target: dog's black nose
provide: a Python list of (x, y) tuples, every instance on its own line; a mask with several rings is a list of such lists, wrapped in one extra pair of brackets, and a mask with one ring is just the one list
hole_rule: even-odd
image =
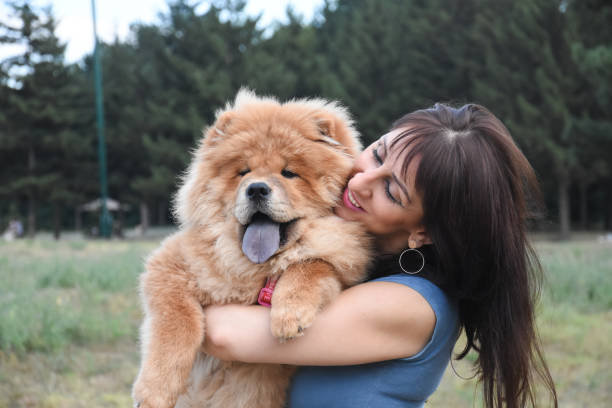
[(256, 182), (248, 186), (246, 193), (249, 199), (258, 200), (266, 199), (271, 191), (267, 184), (262, 182)]

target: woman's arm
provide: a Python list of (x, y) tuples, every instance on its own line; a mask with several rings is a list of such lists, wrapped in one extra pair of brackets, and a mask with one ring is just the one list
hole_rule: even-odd
[(206, 307), (206, 323), (205, 350), (219, 359), (255, 363), (277, 363), (303, 365), (351, 365), (411, 356), (420, 351), (431, 338), (436, 320), (433, 310), (427, 301), (416, 291), (404, 285), (390, 282), (368, 282), (345, 290), (323, 311), (316, 318), (312, 326), (306, 329), (303, 336), (281, 343), (271, 335), (269, 321), (270, 309), (259, 306), (231, 305)]

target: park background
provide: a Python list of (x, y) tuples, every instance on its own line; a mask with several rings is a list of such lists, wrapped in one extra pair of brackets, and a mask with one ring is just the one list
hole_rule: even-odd
[[(84, 205), (100, 198), (93, 53), (68, 63), (52, 8), (41, 7), (41, 1), (4, 1), (5, 14), (0, 14), (0, 48), (21, 45), (21, 51), (0, 61), (0, 231), (16, 220), (23, 224), (25, 238), (0, 240), (0, 407), (130, 407), (129, 389), (138, 369), (137, 329), (141, 316), (136, 288), (143, 257), (173, 230), (172, 196), (202, 130), (242, 85), (283, 99), (319, 96), (340, 101), (350, 109), (365, 144), (377, 138), (402, 114), (440, 101), (460, 104), (473, 101), (488, 107), (506, 124), (539, 175), (546, 209), (532, 225), (532, 234), (547, 274), (538, 315), (540, 332), (562, 407), (606, 406), (612, 398), (612, 344), (612, 90), (612, 5), (606, 0), (356, 0), (324, 1), (308, 21), (290, 9), (284, 21), (262, 26), (258, 17), (245, 12), (245, 2), (234, 0), (203, 2), (171, 1), (155, 22), (134, 23), (128, 36), (99, 44), (103, 85), (108, 193), (117, 203), (111, 240), (98, 239), (99, 213)], [(472, 354), (465, 361), (455, 362), (427, 406), (480, 406), (478, 392), (471, 377)]]

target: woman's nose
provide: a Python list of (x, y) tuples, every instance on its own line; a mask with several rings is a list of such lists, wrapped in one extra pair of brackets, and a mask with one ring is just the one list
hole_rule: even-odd
[(367, 196), (371, 195), (372, 190), (374, 181), (379, 177), (379, 172), (377, 168), (365, 168), (358, 172), (354, 174), (354, 175), (349, 182), (349, 188), (353, 191), (357, 192), (360, 196)]

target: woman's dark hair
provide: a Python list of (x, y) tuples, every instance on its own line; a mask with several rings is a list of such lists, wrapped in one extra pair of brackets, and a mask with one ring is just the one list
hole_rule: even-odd
[(415, 183), (423, 203), (425, 228), (433, 243), (437, 272), (443, 276), (445, 291), (458, 301), (460, 322), (468, 342), (456, 359), (463, 359), (471, 349), (478, 351), (477, 374), (484, 387), (485, 407), (522, 407), (536, 404), (534, 376), (538, 376), (549, 390), (553, 404), (558, 405), (553, 381), (542, 354), (535, 325), (534, 304), (538, 300), (543, 271), (527, 237), (526, 223), (532, 214), (527, 204), (534, 200), (539, 203), (539, 188), (533, 169), (515, 143), (504, 125), (484, 107), (472, 104), (456, 108), (437, 103), (433, 108), (421, 110), (406, 115), (394, 123), (392, 128), (403, 130), (390, 146), (405, 151), (402, 170), (405, 176), (411, 160), (419, 160)]

